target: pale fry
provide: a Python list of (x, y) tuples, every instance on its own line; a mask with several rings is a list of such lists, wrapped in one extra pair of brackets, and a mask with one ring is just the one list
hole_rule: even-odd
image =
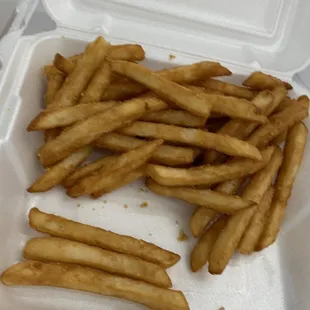
[(302, 159), (307, 139), (308, 131), (305, 125), (301, 122), (296, 124), (291, 128), (289, 129), (284, 151), (284, 157), (275, 185), (275, 192), (270, 210), (270, 212), (262, 237), (259, 242), (257, 248), (262, 249), (272, 244), (276, 239), (283, 220), (288, 199), (289, 199), (297, 173), (301, 164)]
[(193, 272), (197, 272), (199, 270), (207, 263), (209, 254), (220, 232), (224, 227), (226, 223), (226, 219), (224, 216), (223, 218), (216, 221), (202, 236), (196, 244), (194, 248), (191, 253), (190, 261), (191, 269)]
[(43, 166), (50, 166), (73, 152), (77, 149), (85, 145), (87, 145), (98, 139), (102, 134), (110, 132), (125, 125), (130, 122), (137, 119), (147, 112), (165, 109), (167, 104), (156, 98), (148, 98), (144, 97), (127, 101), (113, 107), (104, 112), (94, 115), (75, 124), (63, 132), (53, 140), (48, 142), (39, 150), (38, 155)]
[(74, 105), (77, 101), (81, 93), (87, 85), (90, 80), (97, 69), (104, 59), (107, 53), (109, 47), (109, 43), (105, 41), (102, 37), (98, 37), (95, 41), (88, 45), (84, 54), (81, 60), (79, 60), (76, 67), (70, 75), (66, 79), (62, 86), (56, 94), (53, 103), (48, 107), (57, 107), (70, 106)]
[(105, 230), (101, 228), (88, 225), (77, 222), (55, 215), (42, 212), (36, 208), (31, 208), (29, 215), (29, 223), (32, 228), (40, 232), (49, 234), (53, 236), (60, 237), (75, 241), (79, 241), (90, 245), (117, 252), (135, 256), (140, 258), (157, 264), (165, 268), (172, 266), (180, 260), (180, 256), (176, 254), (161, 248), (151, 243), (125, 235), (121, 235)]
[(56, 262), (69, 263), (77, 264), (96, 268), (114, 274), (140, 280), (159, 286), (168, 288), (172, 286), (170, 278), (164, 269), (153, 263), (145, 261), (130, 255), (123, 254), (101, 249), (97, 247), (87, 245), (82, 243), (61, 238), (51, 237), (45, 237), (41, 238), (33, 238), (27, 242), (23, 251), (23, 254), (26, 259), (33, 260)]
[(243, 254), (251, 254), (255, 249), (255, 247), (264, 229), (264, 225), (267, 219), (267, 213), (271, 205), (274, 189), (273, 187), (270, 187), (259, 204), (252, 218), (250, 223), (245, 232), (238, 246), (239, 252)]
[(147, 183), (148, 188), (157, 194), (165, 196), (178, 198), (187, 202), (190, 203), (202, 206), (206, 206), (221, 213), (233, 213), (238, 211), (238, 210), (250, 207), (253, 203), (247, 200), (242, 199), (238, 196), (224, 194), (207, 189), (194, 189), (186, 187), (168, 187), (162, 186), (148, 178)]
[(221, 81), (209, 78), (202, 82), (201, 83), (205, 88), (219, 91), (226, 95), (227, 95), (240, 98), (244, 98), (249, 100), (253, 99), (253, 98), (256, 94), (253, 90), (243, 87), (235, 85)]
[(112, 70), (117, 73), (123, 75), (140, 83), (152, 90), (160, 96), (174, 103), (182, 109), (186, 110), (195, 115), (203, 117), (206, 119), (209, 117), (211, 109), (211, 104), (206, 100), (199, 96), (194, 92), (165, 78), (160, 75), (141, 65), (129, 62), (117, 60), (114, 60), (110, 62)]
[(156, 148), (163, 143), (163, 140), (155, 140), (146, 143), (139, 147), (134, 149), (115, 157), (114, 161), (108, 166), (103, 166), (97, 171), (91, 175), (84, 178), (78, 181), (72, 188), (68, 189), (67, 194), (72, 197), (77, 197), (83, 195), (95, 193), (95, 197), (97, 192), (108, 192), (111, 188), (117, 187), (116, 184), (122, 184), (123, 181), (127, 174), (135, 170), (141, 166), (144, 165)]
[[(153, 161), (164, 164), (170, 166), (191, 164), (195, 159), (200, 152), (199, 149), (193, 148), (176, 146), (168, 145), (160, 145), (151, 156), (151, 161)], [(118, 152), (125, 152), (140, 146), (148, 142), (146, 140), (142, 140), (134, 137), (126, 136), (113, 132), (104, 135), (99, 138), (96, 142), (97, 147), (103, 148)]]
[(2, 283), (9, 286), (20, 285), (51, 286), (90, 292), (108, 296), (112, 296), (127, 299), (147, 306), (152, 309), (163, 310), (169, 309), (174, 310), (188, 310), (189, 306), (182, 292), (159, 287), (140, 281), (114, 275), (92, 268), (73, 264), (49, 262), (29, 261), (25, 261), (16, 264), (5, 270), (1, 276)]
[(254, 72), (241, 84), (244, 86), (259, 90), (269, 89), (271, 90), (278, 87), (284, 87), (289, 90), (293, 87), (287, 82), (282, 81), (274, 76), (265, 74), (261, 72)]
[(116, 105), (116, 102), (110, 101), (112, 102), (101, 102), (82, 104), (78, 104), (73, 106), (67, 107), (63, 107), (56, 109), (50, 109), (44, 110), (34, 119), (30, 123), (27, 128), (27, 131), (41, 130), (45, 130), (53, 128), (61, 127), (65, 127), (74, 123), (81, 120), (96, 114), (103, 112)]
[(137, 121), (130, 125), (118, 131), (118, 132), (126, 135), (163, 139), (166, 141), (175, 142), (207, 149), (214, 149), (231, 156), (237, 156), (249, 158), (257, 160), (261, 160), (261, 155), (258, 149), (250, 144), (238, 139), (225, 135), (221, 135), (208, 132), (199, 129), (187, 128), (171, 125), (147, 122), (143, 122)]
[(27, 190), (29, 192), (45, 192), (59, 184), (73, 172), (79, 164), (80, 164), (89, 156), (92, 151), (92, 147), (85, 147), (73, 153), (66, 158), (56, 164), (48, 169), (41, 175), (39, 179), (32, 184)]

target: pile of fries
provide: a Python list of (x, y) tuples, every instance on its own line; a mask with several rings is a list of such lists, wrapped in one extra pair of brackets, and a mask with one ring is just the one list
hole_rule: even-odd
[(176, 254), (163, 249), (155, 245), (129, 236), (121, 235), (96, 227), (75, 222), (56, 215), (45, 213), (34, 207), (29, 214), (29, 223), (32, 228), (40, 232), (49, 234), (53, 237), (34, 238), (28, 241), (24, 248), (23, 256), (30, 261), (24, 261), (16, 264), (4, 271), (0, 278), (5, 285), (29, 285), (52, 286), (91, 292), (109, 296), (114, 296), (137, 302), (145, 305), (152, 309), (165, 309), (185, 310), (189, 309), (187, 302), (182, 292), (169, 289), (172, 285), (171, 281), (165, 269), (179, 262), (180, 256)]
[[(39, 161), (47, 171), (27, 189), (30, 193), (47, 191), (59, 184), (64, 186), (68, 195), (72, 197), (87, 195), (97, 198), (140, 178), (147, 177), (146, 183), (149, 189), (160, 195), (181, 199), (198, 207), (189, 222), (193, 236), (199, 239), (191, 255), (191, 269), (196, 272), (208, 263), (209, 273), (221, 274), (235, 251), (246, 254), (266, 248), (276, 240), (284, 216), (285, 210), (303, 154), (307, 138), (307, 129), (302, 121), (308, 117), (309, 99), (306, 95), (293, 100), (288, 95), (291, 85), (272, 76), (259, 72), (254, 72), (243, 82), (243, 86), (233, 85), (214, 78), (231, 75), (231, 71), (216, 62), (204, 61), (189, 65), (154, 72), (137, 63), (145, 57), (142, 47), (138, 45), (127, 45), (113, 46), (100, 37), (87, 46), (84, 53), (67, 58), (59, 54), (55, 56), (54, 63), (44, 68), (47, 81), (47, 88), (45, 98), (46, 108), (28, 125), (28, 130), (45, 131), (45, 143), (38, 152)], [(113, 151), (112, 155), (104, 156), (96, 161), (82, 165), (94, 149)], [(285, 142), (284, 151), (278, 146)]]

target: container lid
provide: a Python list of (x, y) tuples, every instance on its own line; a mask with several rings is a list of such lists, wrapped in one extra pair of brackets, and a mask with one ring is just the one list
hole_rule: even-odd
[(184, 0), (81, 0), (42, 0), (47, 11), (59, 27), (63, 27), (81, 31), (100, 33), (113, 37), (171, 49), (177, 51), (235, 64), (257, 70), (266, 70), (282, 75), (291, 76), (308, 66), (309, 61), (310, 41), (307, 34), (308, 27), (310, 23), (310, 2), (294, 0)]

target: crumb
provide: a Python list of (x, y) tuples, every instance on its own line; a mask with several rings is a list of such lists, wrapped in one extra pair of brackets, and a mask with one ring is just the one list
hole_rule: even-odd
[(179, 223), (176, 219), (175, 223), (178, 225)]
[(93, 212), (95, 209), (96, 208), (93, 208)]
[(141, 192), (147, 192), (149, 191), (145, 188), (142, 188), (142, 187), (138, 190)]
[(188, 237), (184, 232), (183, 230), (180, 230), (177, 240), (183, 242), (181, 241), (185, 241), (189, 238)]
[(152, 236), (151, 232), (150, 234), (149, 232), (149, 236)]
[(124, 208), (128, 208), (128, 205), (126, 204), (124, 204)]
[(103, 203), (106, 204), (107, 202), (107, 200), (103, 200)]
[(145, 201), (140, 204), (140, 208), (144, 208), (148, 207), (148, 203), (149, 202)]
[(226, 310), (224, 309), (226, 308), (222, 307), (217, 310)]
[(169, 60), (173, 60), (177, 57), (175, 55), (171, 54), (169, 54)]
[(77, 203), (77, 207), (80, 207), (81, 206), (80, 202), (78, 205)]

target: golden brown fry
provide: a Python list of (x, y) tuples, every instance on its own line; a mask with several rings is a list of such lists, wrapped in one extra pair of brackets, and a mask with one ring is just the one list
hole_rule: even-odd
[(168, 288), (172, 286), (171, 280), (165, 270), (156, 264), (142, 260), (133, 256), (114, 252), (87, 245), (82, 243), (61, 238), (49, 237), (45, 237), (41, 238), (33, 238), (27, 242), (23, 251), (23, 254), (26, 259), (32, 260), (56, 262), (69, 263), (77, 264), (96, 268), (114, 274), (140, 280), (159, 286)]
[(125, 128), (118, 130), (118, 132), (126, 135), (150, 138), (157, 138), (172, 142), (180, 143), (207, 149), (211, 148), (232, 156), (237, 156), (260, 160), (261, 160), (261, 155), (258, 149), (254, 147), (250, 144), (229, 136), (216, 134), (204, 131), (199, 129), (187, 128), (171, 125), (147, 122), (143, 122), (137, 121)]
[(202, 206), (207, 206), (207, 207), (222, 213), (233, 213), (238, 211), (238, 210), (250, 207), (253, 203), (247, 200), (243, 199), (238, 196), (224, 194), (207, 189), (194, 189), (187, 187), (168, 187), (162, 186), (148, 178), (147, 183), (148, 188), (157, 194), (165, 196), (178, 198), (190, 203)]
[(223, 94), (235, 97), (248, 99), (249, 100), (253, 99), (253, 98), (256, 94), (253, 90), (243, 87), (235, 85), (221, 81), (209, 78), (202, 82), (201, 83), (204, 87), (208, 89), (217, 90), (223, 93)]
[(116, 105), (117, 103), (113, 101), (109, 102), (101, 102), (82, 104), (78, 104), (73, 106), (67, 107), (63, 107), (56, 109), (50, 109), (44, 110), (34, 119), (30, 123), (27, 128), (27, 131), (39, 130), (43, 130), (60, 127), (65, 127), (81, 120), (87, 118), (91, 116), (105, 111)]
[(285, 130), (272, 140), (272, 143), (275, 144), (279, 145), (280, 144), (284, 142), (285, 142), (285, 141), (287, 137), (288, 130)]
[(255, 89), (260, 90), (269, 89), (271, 90), (277, 87), (284, 87), (289, 90), (293, 87), (287, 82), (282, 81), (274, 76), (265, 74), (261, 72), (253, 72), (242, 84), (242, 85)]
[(144, 165), (156, 148), (163, 143), (163, 140), (155, 140), (146, 143), (139, 147), (115, 157), (114, 161), (108, 166), (103, 166), (97, 171), (91, 175), (84, 178), (80, 180), (72, 187), (68, 189), (67, 194), (72, 197), (77, 197), (81, 195), (91, 194), (94, 193), (96, 198), (96, 193), (107, 192), (112, 188), (117, 187), (117, 184), (122, 184), (126, 175), (135, 170), (141, 166)]
[(187, 127), (199, 128), (204, 127), (205, 123), (205, 119), (204, 118), (193, 115), (190, 113), (182, 110), (168, 109), (167, 110), (155, 112), (148, 113), (141, 118), (141, 120), (161, 123)]
[(190, 262), (192, 271), (195, 272), (201, 269), (207, 262), (209, 254), (220, 232), (224, 227), (226, 223), (226, 219), (224, 216), (223, 218), (216, 221), (203, 235), (196, 244), (194, 248), (191, 253)]
[(76, 68), (73, 71), (66, 79), (62, 86), (56, 94), (53, 103), (48, 107), (56, 108), (66, 106), (70, 106), (74, 105), (77, 101), (81, 93), (87, 85), (90, 80), (97, 69), (104, 59), (107, 53), (109, 47), (109, 43), (105, 41), (102, 37), (98, 37), (95, 41), (88, 45), (82, 59), (78, 61)]
[(27, 190), (29, 192), (43, 192), (47, 191), (55, 186), (59, 184), (75, 170), (77, 166), (83, 162), (90, 154), (92, 152), (92, 148), (88, 147), (84, 147), (70, 155), (66, 158), (56, 164), (48, 169), (41, 175), (39, 179), (32, 184)]
[(174, 310), (188, 310), (189, 306), (182, 292), (158, 287), (144, 282), (109, 274), (99, 270), (74, 264), (32, 261), (25, 261), (16, 264), (5, 270), (1, 277), (2, 283), (9, 286), (20, 285), (51, 286), (90, 292), (108, 296), (112, 296), (127, 299), (147, 306), (152, 309), (163, 310), (169, 309)]
[(92, 78), (89, 83), (87, 87), (83, 92), (79, 101), (79, 103), (97, 102), (100, 101), (103, 95), (109, 86), (111, 81), (111, 73), (108, 62), (104, 61), (97, 70)]
[(109, 50), (107, 56), (112, 59), (116, 59), (132, 61), (140, 61), (144, 59), (145, 57), (145, 53), (141, 45), (135, 44), (124, 44), (122, 45), (112, 45)]
[(63, 132), (53, 140), (46, 143), (40, 150), (38, 154), (41, 164), (45, 167), (53, 164), (72, 153), (77, 149), (85, 145), (87, 145), (98, 139), (102, 134), (110, 132), (125, 125), (130, 122), (137, 119), (147, 112), (165, 109), (167, 104), (156, 98), (148, 98), (144, 97), (127, 101), (113, 107), (104, 112), (94, 115), (75, 124)]
[(261, 152), (262, 160), (258, 161), (249, 159), (233, 159), (224, 164), (212, 166), (210, 165), (187, 168), (175, 168), (152, 164), (147, 164), (147, 174), (158, 183), (167, 186), (188, 186), (203, 185), (207, 186), (225, 181), (243, 177), (254, 173), (266, 166), (270, 158), (271, 154), (270, 147)]
[(246, 229), (242, 238), (238, 246), (239, 252), (243, 254), (251, 254), (255, 249), (255, 247), (264, 229), (264, 225), (267, 219), (267, 213), (270, 207), (272, 201), (272, 197), (274, 192), (274, 188), (270, 187), (268, 191), (265, 194), (263, 198), (257, 208), (252, 218), (250, 223)]
[(111, 69), (115, 72), (134, 80), (144, 85), (155, 92), (160, 96), (174, 103), (179, 107), (195, 115), (203, 117), (206, 119), (209, 117), (211, 109), (211, 104), (206, 100), (197, 95), (196, 93), (184, 87), (169, 80), (141, 65), (129, 62), (117, 60), (110, 61)]
[[(76, 63), (78, 62), (73, 62), (69, 59), (66, 58), (62, 55), (58, 53), (55, 56), (53, 63), (56, 68), (66, 75), (70, 75), (74, 70), (76, 67)], [(78, 60), (82, 58), (82, 53), (81, 55), (78, 59)]]
[(111, 84), (102, 97), (101, 100), (106, 101), (115, 100), (119, 101), (126, 100), (133, 98), (142, 94), (143, 93), (147, 92), (147, 89), (141, 84), (132, 81), (126, 80), (118, 82), (116, 82)]
[(117, 252), (135, 256), (140, 258), (157, 264), (165, 268), (172, 266), (180, 260), (180, 256), (176, 254), (161, 248), (151, 243), (125, 235), (121, 235), (96, 227), (69, 220), (59, 216), (42, 212), (36, 208), (31, 208), (29, 215), (29, 222), (31, 227), (39, 232), (46, 233), (53, 236), (60, 237), (75, 241), (79, 241), (90, 245)]
[[(200, 152), (199, 149), (193, 148), (176, 146), (168, 145), (160, 145), (151, 156), (151, 160), (156, 162), (171, 166), (180, 165), (184, 165), (191, 164), (195, 159)], [(126, 136), (114, 132), (103, 135), (96, 142), (96, 146), (101, 148), (105, 148), (113, 151), (120, 152), (125, 152), (130, 150), (141, 146), (147, 142), (146, 140), (142, 140), (134, 137)]]
[(284, 217), (285, 209), (292, 190), (294, 181), (301, 163), (307, 139), (308, 131), (305, 125), (301, 122), (294, 125), (293, 127), (289, 129), (284, 151), (284, 157), (275, 185), (275, 192), (269, 214), (263, 234), (256, 248), (260, 250), (272, 244), (276, 239)]
[(54, 139), (61, 133), (62, 129), (63, 128), (55, 128), (47, 130), (44, 133), (44, 141), (46, 142), (50, 141)]

